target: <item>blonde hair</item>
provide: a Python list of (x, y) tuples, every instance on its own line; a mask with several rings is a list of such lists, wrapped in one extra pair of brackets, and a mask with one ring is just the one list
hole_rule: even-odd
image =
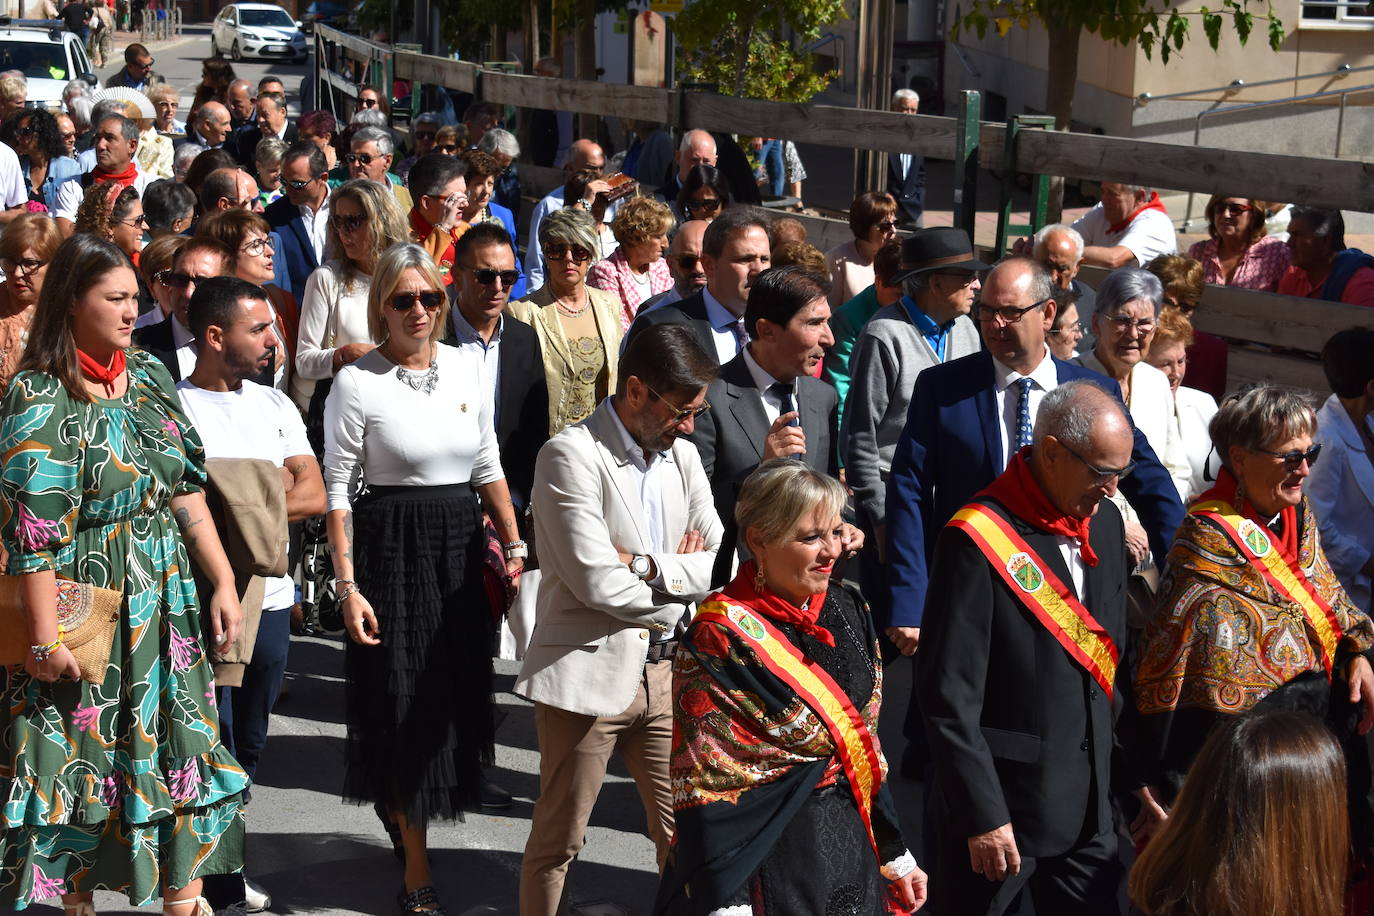
[(615, 216), (611, 224), (612, 233), (620, 245), (635, 244), (665, 235), (674, 227), (676, 220), (668, 205), (649, 197), (637, 197), (627, 201)]
[(821, 473), (794, 459), (778, 458), (761, 463), (743, 482), (735, 508), (735, 519), (740, 531), (746, 534), (752, 528), (766, 545), (779, 543), (795, 531), (804, 519), (818, 510), (824, 514), (838, 516), (847, 501), (845, 489), (837, 480)]
[(165, 82), (155, 83), (144, 90), (144, 94), (154, 103), (164, 99), (175, 101), (180, 105), (180, 94), (178, 90), (170, 84)]
[[(389, 334), (385, 313), (405, 271), (409, 269), (416, 269), (432, 289), (444, 293), (445, 289), (442, 278), (433, 260), (427, 251), (415, 243), (406, 242), (391, 246), (379, 257), (369, 289), (367, 318), (370, 338), (380, 343), (386, 340)], [(446, 294), (435, 315), (429, 338), (431, 342), (440, 340), (446, 330), (449, 305), (448, 298)]]
[(0, 77), (0, 99), (7, 101), (14, 101), (27, 98), (27, 85), (25, 81), (13, 76)]
[[(337, 204), (341, 201), (351, 201), (357, 204), (363, 212), (370, 239), (369, 251), (375, 270), (383, 253), (393, 245), (408, 240), (409, 232), (405, 217), (391, 188), (369, 179), (354, 179), (344, 183), (331, 194), (331, 214), (337, 214)], [(327, 234), (326, 255), (328, 259), (340, 261), (346, 281), (351, 281), (355, 272), (361, 272), (359, 265), (348, 258), (331, 219)]]

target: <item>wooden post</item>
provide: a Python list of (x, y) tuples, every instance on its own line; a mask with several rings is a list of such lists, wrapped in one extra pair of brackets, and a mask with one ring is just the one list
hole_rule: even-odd
[(979, 166), (981, 95), (977, 90), (963, 90), (960, 94), (960, 111), (956, 121), (955, 166), (955, 180), (953, 209), (954, 225), (965, 230), (972, 241), (975, 237), (977, 202), (977, 178)]
[[(858, 38), (857, 78), (856, 82), (858, 90), (857, 107), (862, 109), (887, 110), (891, 88), (892, 53), (893, 47), (894, 0), (860, 0), (857, 34)], [(855, 196), (866, 191), (885, 188), (885, 173), (886, 155), (875, 151), (856, 149), (854, 156), (854, 182)]]

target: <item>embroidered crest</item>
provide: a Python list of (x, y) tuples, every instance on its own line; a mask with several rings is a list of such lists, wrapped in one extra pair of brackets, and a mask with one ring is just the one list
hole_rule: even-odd
[(744, 632), (754, 640), (761, 640), (767, 635), (761, 623), (742, 608), (732, 607), (727, 610), (727, 616)]
[(1018, 586), (1027, 593), (1034, 593), (1041, 588), (1045, 580), (1042, 572), (1029, 554), (1022, 552), (1014, 554), (1007, 562), (1006, 569)]
[(1238, 527), (1238, 531), (1251, 551), (1258, 557), (1265, 557), (1271, 549), (1271, 542), (1267, 534), (1253, 520), (1243, 519)]

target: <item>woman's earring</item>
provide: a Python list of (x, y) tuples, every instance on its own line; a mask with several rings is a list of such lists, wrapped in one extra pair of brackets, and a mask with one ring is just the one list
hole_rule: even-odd
[(765, 587), (765, 576), (762, 565), (756, 561), (757, 569), (753, 581), (754, 588), (757, 594), (763, 595)]

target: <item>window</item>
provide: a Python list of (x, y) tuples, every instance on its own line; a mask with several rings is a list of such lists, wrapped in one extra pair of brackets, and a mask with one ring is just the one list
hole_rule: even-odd
[(1354, 26), (1374, 26), (1374, 3), (1369, 0), (1303, 0), (1301, 14), (1302, 24), (1319, 26), (1324, 24)]
[(282, 9), (269, 10), (248, 8), (242, 10), (242, 25), (246, 27), (267, 27), (294, 28), (294, 20)]
[(26, 78), (58, 79), (63, 80), (70, 78), (66, 51), (62, 44), (41, 44), (34, 42), (16, 42), (0, 44), (0, 70), (17, 70), (22, 72)]

